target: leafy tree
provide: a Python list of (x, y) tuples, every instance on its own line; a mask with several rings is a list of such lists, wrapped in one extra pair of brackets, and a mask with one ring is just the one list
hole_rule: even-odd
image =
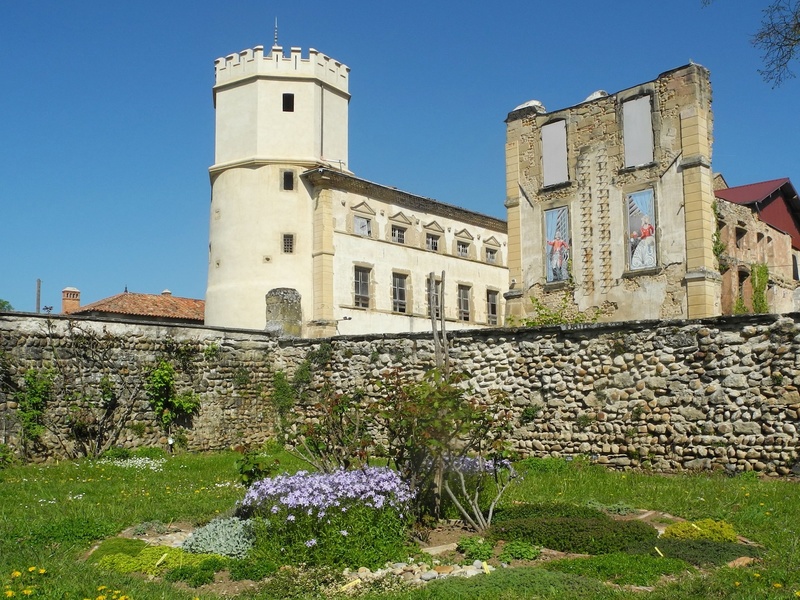
[[(800, 55), (800, 0), (771, 0), (762, 12), (763, 16), (760, 27), (752, 38), (752, 44), (763, 52), (764, 68), (759, 71), (763, 78), (775, 87), (780, 86), (785, 80), (796, 77), (790, 67), (790, 63)], [(715, 0), (702, 0), (705, 7)]]
[(7, 301), (1, 298), (0, 299), (0, 312), (13, 312), (14, 310), (13, 306)]

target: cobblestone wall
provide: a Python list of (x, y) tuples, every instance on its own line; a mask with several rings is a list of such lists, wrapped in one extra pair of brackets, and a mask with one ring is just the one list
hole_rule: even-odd
[[(587, 456), (614, 467), (649, 467), (662, 471), (697, 469), (753, 470), (776, 475), (788, 475), (797, 460), (800, 393), (800, 314), (786, 316), (734, 317), (700, 321), (640, 322), (559, 328), (475, 330), (451, 333), (451, 367), (471, 373), (470, 383), (491, 411), (503, 411), (515, 421), (514, 447), (525, 456)], [(386, 369), (400, 368), (410, 376), (422, 373), (433, 365), (433, 345), (426, 334), (368, 336), (325, 340), (277, 340), (261, 333), (3, 315), (0, 319), (0, 348), (6, 358), (6, 384), (0, 394), (0, 442), (19, 445), (15, 402), (8, 385), (19, 386), (26, 368), (57, 367), (65, 371), (72, 391), (94, 387), (104, 374), (117, 376), (119, 390), (134, 397), (119, 443), (126, 446), (165, 444), (166, 438), (137, 383), (164, 356), (177, 364), (180, 386), (200, 395), (201, 411), (179, 431), (191, 450), (216, 449), (242, 444), (260, 444), (274, 435), (274, 413), (270, 403), (273, 373), (281, 369), (291, 378), (313, 351), (326, 358), (311, 368), (308, 400), (294, 412), (312, 417), (315, 393), (327, 384), (335, 391), (365, 390), (367, 397), (381, 393), (376, 384)], [(108, 357), (110, 369), (80, 367), (82, 358), (67, 358), (75, 349), (75, 327), (94, 334)], [(56, 440), (67, 438), (70, 403), (63, 399), (47, 412), (49, 421), (61, 435), (48, 434), (40, 456), (57, 456), (75, 448)], [(505, 392), (505, 401), (488, 394), (496, 388)]]

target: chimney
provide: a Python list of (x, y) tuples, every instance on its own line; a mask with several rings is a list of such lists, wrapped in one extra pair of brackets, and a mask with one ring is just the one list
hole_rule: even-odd
[(67, 287), (62, 290), (62, 314), (68, 314), (80, 309), (80, 292), (77, 288), (71, 287)]

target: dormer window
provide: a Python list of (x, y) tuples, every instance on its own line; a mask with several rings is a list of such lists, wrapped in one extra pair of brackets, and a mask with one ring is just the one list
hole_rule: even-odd
[(457, 254), (459, 257), (468, 258), (469, 256), (469, 251), (470, 243), (462, 241), (457, 241)]
[(391, 231), (392, 241), (396, 243), (402, 244), (406, 244), (406, 229), (402, 227), (395, 225), (391, 225)]
[(361, 236), (366, 237), (371, 237), (372, 233), (371, 220), (363, 216), (355, 215), (353, 218), (353, 223), (354, 233)]
[(440, 236), (428, 233), (426, 236), (426, 249), (431, 251), (438, 252), (439, 250), (439, 246)]

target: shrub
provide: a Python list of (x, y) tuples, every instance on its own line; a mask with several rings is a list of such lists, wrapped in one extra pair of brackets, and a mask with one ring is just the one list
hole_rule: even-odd
[(269, 559), (264, 559), (250, 555), (247, 559), (237, 560), (232, 560), (229, 564), (229, 571), (231, 579), (235, 581), (246, 580), (258, 581), (278, 571), (279, 564)]
[(698, 521), (690, 522), (685, 521), (672, 524), (666, 527), (662, 537), (668, 539), (699, 540), (707, 540), (721, 542), (736, 542), (738, 538), (734, 530), (732, 525), (724, 521), (715, 521), (711, 519), (703, 519)]
[(611, 519), (607, 515), (597, 508), (554, 502), (543, 502), (541, 503), (519, 504), (499, 509), (493, 518), (495, 523), (519, 519), (540, 518), (568, 518), (591, 519)]
[(493, 557), (493, 545), (485, 540), (483, 537), (475, 536), (471, 537), (463, 538), (458, 544), (457, 549), (464, 555), (466, 559), (471, 561), (478, 560), (485, 561)]
[(102, 453), (101, 458), (112, 460), (124, 460), (129, 458), (133, 455), (130, 450), (122, 447), (116, 446), (109, 449)]
[(662, 537), (654, 543), (649, 541), (628, 547), (625, 551), (631, 554), (647, 554), (654, 557), (658, 557), (660, 552), (664, 557), (679, 559), (696, 566), (720, 566), (740, 557), (759, 557), (763, 552), (757, 547), (728, 542), (717, 542), (706, 540), (691, 540), (671, 539)]
[(574, 600), (594, 600), (609, 598), (611, 594), (606, 586), (598, 581), (574, 575), (547, 571), (539, 568), (520, 567), (511, 569), (500, 569), (485, 577), (474, 577), (470, 578), (452, 577), (433, 581), (403, 597), (409, 600), (450, 600), (456, 598), (470, 599), (525, 598), (548, 600), (560, 600), (567, 598)]
[(158, 447), (140, 447), (133, 451), (132, 455), (136, 457), (154, 459), (164, 459), (166, 456), (166, 454), (162, 448)]
[(300, 472), (259, 481), (249, 489), (239, 507), (239, 517), (256, 517), (254, 524), (255, 540), (251, 556), (277, 564), (339, 565), (372, 567), (382, 565), (388, 560), (403, 558), (410, 492), (395, 472), (387, 468), (368, 467), (357, 471), (337, 471), (332, 474)]
[(0, 443), (0, 470), (4, 469), (13, 465), (15, 460), (14, 452), (12, 448), (8, 445), (4, 443)]
[(619, 552), (594, 557), (558, 560), (549, 562), (543, 565), (544, 569), (589, 577), (620, 585), (628, 585), (649, 586), (655, 584), (663, 575), (672, 575), (685, 571), (690, 566), (685, 562), (678, 559), (655, 557), (644, 555), (635, 555)]
[(213, 520), (206, 525), (194, 531), (192, 535), (184, 541), (181, 548), (192, 553), (210, 553), (238, 559), (245, 558), (253, 543), (253, 532), (251, 522), (233, 517)]
[(541, 518), (519, 519), (502, 522), (492, 527), (491, 538), (509, 541), (521, 540), (557, 551), (596, 554), (605, 554), (624, 550), (628, 546), (647, 540), (656, 540), (658, 533), (653, 527), (640, 521), (615, 521), (608, 518), (599, 519), (563, 518)]
[(215, 571), (199, 566), (184, 565), (168, 571), (164, 576), (164, 580), (172, 582), (182, 581), (193, 587), (197, 587), (214, 582)]
[(260, 451), (254, 450), (248, 450), (239, 458), (235, 461), (234, 466), (239, 475), (239, 479), (245, 486), (249, 486), (258, 481), (274, 474), (279, 464), (277, 460)]
[(504, 545), (501, 552), (498, 557), (502, 562), (509, 562), (512, 560), (534, 560), (540, 556), (541, 549), (527, 542), (518, 540), (508, 542)]
[(162, 575), (168, 571), (184, 566), (199, 566), (206, 560), (213, 556), (187, 553), (178, 548), (163, 546), (147, 546), (135, 555), (122, 553), (118, 554), (108, 554), (96, 561), (99, 567), (122, 573), (143, 573), (149, 575)]

